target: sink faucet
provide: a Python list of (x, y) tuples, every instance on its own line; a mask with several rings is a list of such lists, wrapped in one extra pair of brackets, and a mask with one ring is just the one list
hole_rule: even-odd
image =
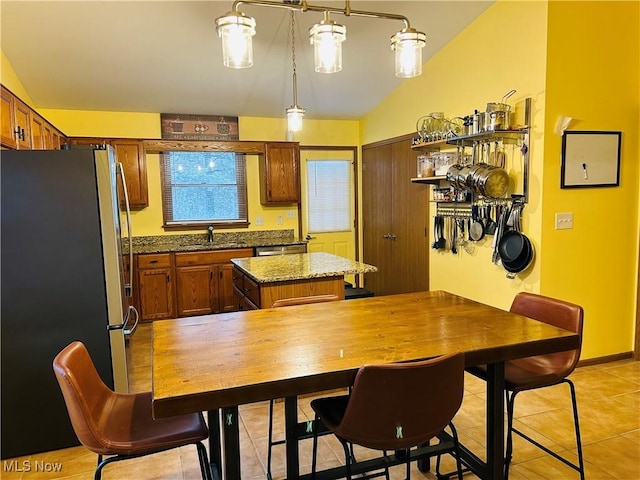
[(213, 243), (213, 239), (214, 227), (213, 225), (210, 225), (207, 230), (208, 230), (208, 238), (207, 240), (209, 244)]

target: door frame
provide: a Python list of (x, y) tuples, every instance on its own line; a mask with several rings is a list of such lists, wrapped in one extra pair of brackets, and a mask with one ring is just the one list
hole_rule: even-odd
[[(359, 200), (358, 179), (358, 146), (326, 146), (304, 145), (300, 145), (300, 151), (347, 151), (351, 153), (353, 160), (352, 167), (353, 173), (354, 211), (354, 239), (355, 257), (356, 261), (361, 261), (360, 254)], [(303, 238), (302, 223), (302, 199), (298, 206), (298, 234), (299, 238)], [(356, 275), (356, 283), (358, 287), (360, 283), (360, 275)]]

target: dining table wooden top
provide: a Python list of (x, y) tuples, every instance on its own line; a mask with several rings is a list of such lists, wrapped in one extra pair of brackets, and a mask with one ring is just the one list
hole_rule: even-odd
[(502, 362), (512, 359), (578, 348), (580, 340), (578, 334), (443, 291), (430, 291), (296, 306), (157, 321), (153, 323), (153, 409), (155, 417), (165, 417), (184, 413), (202, 411), (349, 386), (362, 365), (420, 360), (458, 351), (464, 352), (466, 366)]

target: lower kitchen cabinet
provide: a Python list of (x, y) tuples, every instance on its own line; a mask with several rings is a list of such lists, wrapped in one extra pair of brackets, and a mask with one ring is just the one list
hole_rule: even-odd
[(138, 288), (139, 308), (140, 320), (147, 321), (159, 319), (171, 318), (175, 316), (174, 309), (174, 290), (172, 268), (172, 254), (167, 253), (165, 254), (155, 254), (137, 255)]
[(138, 300), (141, 320), (146, 321), (167, 318), (203, 315), (215, 313), (229, 312), (238, 310), (234, 297), (233, 265), (229, 261), (233, 258), (252, 257), (254, 252), (252, 248), (218, 250), (156, 254), (137, 254), (138, 290)]

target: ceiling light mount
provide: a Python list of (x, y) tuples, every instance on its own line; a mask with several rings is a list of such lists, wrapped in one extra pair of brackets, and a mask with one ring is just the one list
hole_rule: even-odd
[(234, 0), (232, 11), (216, 19), (217, 31), (223, 42), (223, 55), (224, 65), (233, 68), (244, 68), (252, 65), (252, 37), (255, 33), (255, 20), (241, 12), (238, 7), (242, 4), (288, 9), (294, 11), (305, 12), (310, 11), (323, 13), (324, 19), (310, 29), (310, 39), (314, 46), (315, 71), (329, 73), (341, 71), (342, 65), (341, 43), (346, 39), (346, 28), (330, 19), (328, 14), (333, 13), (348, 16), (356, 16), (401, 21), (405, 26), (391, 38), (391, 48), (395, 51), (396, 75), (403, 78), (408, 78), (420, 75), (422, 70), (422, 49), (426, 43), (426, 35), (411, 27), (408, 18), (403, 15), (351, 9), (349, 0), (345, 0), (344, 8), (310, 4), (305, 0), (285, 0), (281, 2), (265, 0)]

